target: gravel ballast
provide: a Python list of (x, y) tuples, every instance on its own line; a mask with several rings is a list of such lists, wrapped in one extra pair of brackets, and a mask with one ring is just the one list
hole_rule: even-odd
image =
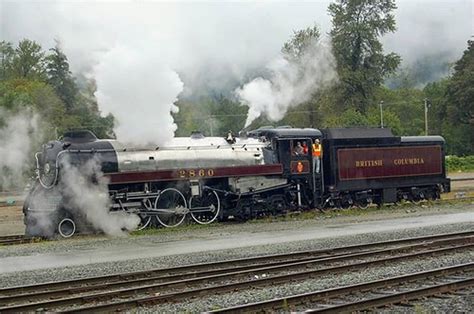
[(430, 206), (414, 206), (392, 207), (381, 210), (365, 212), (357, 212), (354, 216), (345, 212), (336, 212), (319, 215), (312, 219), (301, 219), (297, 216), (283, 220), (260, 220), (243, 223), (218, 223), (205, 226), (195, 225), (184, 227), (157, 230), (155, 234), (151, 235), (121, 237), (91, 236), (75, 237), (66, 240), (52, 241), (44, 241), (40, 243), (4, 247), (0, 247), (0, 258), (12, 256), (24, 256), (48, 253), (65, 253), (85, 250), (113, 248), (117, 246), (134, 245), (146, 246), (153, 244), (166, 243), (190, 239), (201, 239), (220, 238), (237, 234), (255, 234), (265, 232), (287, 231), (298, 230), (310, 226), (319, 226), (333, 228), (340, 228), (369, 221), (375, 221), (391, 219), (429, 216), (441, 214), (461, 213), (470, 212), (474, 214), (474, 203), (460, 203), (458, 204), (437, 204)]
[[(426, 235), (474, 230), (474, 222), (438, 225), (421, 228), (409, 228), (392, 231), (360, 234), (294, 242), (287, 242), (268, 245), (251, 246), (228, 250), (217, 250), (186, 254), (137, 259), (130, 255), (128, 260), (100, 263), (91, 263), (84, 265), (0, 274), (1, 287), (7, 287), (133, 271), (137, 271), (197, 263), (295, 251), (312, 250)], [(450, 204), (436, 205), (428, 208), (415, 206), (391, 211), (386, 210), (358, 216), (330, 215), (305, 220), (263, 221), (234, 224), (219, 224), (203, 228), (180, 228), (161, 232), (151, 235), (133, 236), (122, 238), (108, 238), (104, 236), (93, 236), (61, 241), (54, 241), (6, 247), (0, 247), (0, 272), (2, 258), (18, 256), (32, 256), (39, 254), (80, 252), (92, 249), (113, 249), (120, 250), (120, 245), (133, 245), (146, 247), (151, 244), (156, 245), (152, 249), (157, 249), (156, 244), (193, 239), (207, 239), (211, 237), (235, 236), (237, 242), (241, 233), (250, 234), (273, 231), (291, 231), (310, 225), (333, 226), (340, 228), (361, 222), (403, 217), (415, 217), (462, 212), (474, 212), (474, 204), (464, 203), (455, 205)], [(358, 272), (350, 272), (336, 278), (329, 276), (288, 285), (274, 286), (268, 288), (245, 291), (204, 299), (186, 300), (183, 304), (163, 305), (151, 308), (155, 311), (166, 312), (187, 311), (196, 312), (292, 294), (296, 294), (348, 284), (384, 278), (389, 276), (474, 261), (474, 252), (468, 251), (450, 255), (434, 257), (422, 260), (415, 260)], [(424, 301), (420, 306), (427, 307)]]
[[(162, 304), (149, 308), (153, 311), (168, 312), (181, 312), (186, 311), (195, 312), (199, 312), (261, 301), (292, 295), (300, 294), (314, 291), (349, 285), (386, 278), (393, 276), (424, 271), (428, 269), (432, 269), (470, 262), (474, 259), (474, 252), (467, 252), (454, 254), (447, 256), (440, 256), (419, 260), (407, 261), (399, 262), (382, 267), (371, 267), (370, 269), (353, 271), (340, 275), (326, 275), (316, 279), (312, 279), (289, 284), (278, 285), (262, 288), (255, 288), (251, 290), (237, 291), (220, 295), (215, 295), (208, 298), (198, 298), (184, 301), (178, 304)], [(308, 304), (304, 306), (300, 306), (290, 309), (300, 312), (312, 307)]]

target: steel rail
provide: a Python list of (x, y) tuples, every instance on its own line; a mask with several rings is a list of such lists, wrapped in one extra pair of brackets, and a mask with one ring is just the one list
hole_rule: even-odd
[[(100, 311), (123, 310), (150, 304), (156, 304), (182, 300), (184, 298), (194, 297), (214, 293), (230, 292), (244, 288), (253, 288), (259, 286), (265, 286), (271, 284), (280, 284), (298, 280), (303, 280), (334, 272), (338, 273), (344, 271), (349, 271), (367, 267), (369, 265), (378, 265), (410, 258), (431, 255), (441, 254), (474, 247), (474, 244), (460, 246), (404, 255), (372, 261), (332, 267), (289, 274), (274, 276), (267, 278), (229, 284), (225, 284), (209, 287), (201, 288), (174, 293), (170, 293), (151, 297), (143, 297), (130, 300), (105, 304), (101, 304), (80, 308), (76, 308), (65, 312), (88, 313), (92, 311)], [(206, 278), (205, 281), (212, 280)], [(95, 298), (93, 299), (100, 300), (100, 298)]]
[(460, 181), (473, 181), (474, 179), (474, 177), (468, 177), (464, 178), (455, 178), (449, 179), (453, 182)]
[(375, 308), (387, 305), (399, 303), (421, 298), (422, 297), (431, 296), (442, 293), (446, 293), (474, 286), (474, 277), (470, 277), (470, 278), (454, 281), (447, 283), (442, 283), (427, 287), (396, 293), (390, 295), (373, 298), (330, 307), (318, 310), (308, 310), (307, 313), (341, 313), (341, 312), (362, 310), (370, 308)]
[(274, 254), (213, 262), (209, 263), (202, 263), (166, 268), (160, 268), (148, 270), (108, 275), (97, 276), (70, 280), (49, 282), (38, 284), (29, 285), (5, 288), (0, 289), (0, 302), (3, 297), (25, 294), (29, 292), (63, 290), (79, 287), (83, 288), (86, 286), (101, 283), (112, 284), (116, 282), (139, 280), (143, 278), (150, 279), (165, 276), (171, 277), (172, 274), (191, 276), (192, 274), (201, 275), (205, 273), (209, 275), (227, 269), (235, 270), (238, 267), (244, 267), (245, 264), (260, 263), (264, 263), (276, 265), (279, 263), (288, 262), (288, 259), (296, 259), (299, 261), (309, 260), (321, 257), (333, 257), (337, 254), (343, 254), (354, 253), (354, 250), (365, 250), (380, 246), (384, 246), (399, 245), (407, 243), (425, 241), (433, 241), (443, 239), (474, 236), (474, 229), (470, 231), (440, 234), (375, 242), (317, 250), (309, 250), (278, 254)]
[(27, 238), (23, 235), (11, 235), (7, 236), (0, 236), (0, 246), (5, 245), (12, 245), (16, 244), (29, 243), (33, 241), (33, 239), (29, 239)]
[[(301, 294), (282, 297), (264, 301), (230, 307), (206, 312), (209, 313), (239, 313), (256, 312), (268, 310), (274, 311), (280, 309), (287, 309), (303, 303), (315, 302), (343, 296), (352, 293), (372, 290), (414, 281), (422, 280), (433, 277), (444, 276), (474, 270), (474, 263), (468, 263), (446, 267), (399, 276), (352, 285), (321, 290)], [(355, 308), (341, 308), (331, 307), (327, 307), (326, 310), (336, 312), (336, 310), (345, 311), (363, 310), (369, 307), (386, 305), (387, 299), (377, 305), (366, 305)], [(308, 312), (318, 311), (323, 312), (325, 309), (319, 310), (308, 310)]]
[[(280, 283), (298, 279), (305, 279), (326, 273), (337, 272), (356, 269), (370, 265), (377, 265), (404, 259), (429, 255), (442, 254), (474, 247), (472, 239), (470, 244), (464, 244), (451, 247), (387, 257), (381, 259), (354, 263), (346, 265), (329, 267), (325, 268), (275, 276), (260, 279), (201, 288), (151, 297), (143, 297), (136, 299), (99, 305), (83, 308), (75, 308), (74, 311), (85, 311), (108, 310), (117, 309), (121, 310), (146, 303), (155, 303), (166, 302), (178, 298), (200, 295), (207, 293), (222, 292), (272, 283)], [(252, 270), (228, 273), (212, 276), (206, 276), (177, 281), (120, 290), (109, 292), (95, 293), (94, 295), (78, 296), (74, 296), (69, 298), (9, 306), (0, 308), (0, 312), (19, 311), (25, 311), (34, 310), (39, 308), (46, 309), (56, 308), (59, 306), (68, 306), (108, 299), (116, 297), (131, 297), (138, 293), (151, 292), (154, 294), (161, 289), (180, 288), (185, 288), (191, 284), (204, 283), (214, 280), (222, 280), (232, 278), (240, 278), (247, 275), (275, 270), (291, 269), (297, 266), (305, 266), (318, 263), (316, 262), (301, 262), (278, 266), (257, 268)], [(331, 258), (326, 258), (325, 261), (332, 261)], [(358, 256), (366, 255), (369, 253), (363, 253)], [(335, 259), (343, 259), (343, 257), (339, 257)], [(411, 246), (415, 248), (420, 246)], [(407, 250), (406, 246), (403, 250)]]

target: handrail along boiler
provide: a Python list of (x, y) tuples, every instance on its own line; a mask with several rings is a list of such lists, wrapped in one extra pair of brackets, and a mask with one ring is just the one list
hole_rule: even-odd
[[(115, 140), (98, 139), (89, 131), (67, 132), (62, 139), (44, 144), (41, 152), (37, 153), (37, 179), (24, 205), (26, 234), (32, 236), (51, 236), (57, 233), (65, 237), (71, 236), (78, 229), (85, 230), (89, 227), (79, 209), (69, 208), (62, 178), (69, 165), (79, 166), (93, 160), (108, 181), (108, 189), (112, 211), (122, 211), (139, 215), (142, 228), (152, 225), (176, 226), (182, 223), (187, 215), (201, 225), (230, 218), (245, 219), (286, 213), (293, 210), (358, 206), (365, 207), (372, 203), (392, 203), (402, 200), (416, 201), (440, 198), (440, 193), (450, 191), (450, 180), (446, 178), (444, 140), (441, 136), (394, 137), (389, 129), (362, 128), (322, 129), (275, 128), (266, 127), (246, 133), (246, 137), (226, 139), (193, 134), (190, 138), (175, 138), (167, 147), (129, 148)], [(316, 167), (311, 148), (317, 139), (322, 144), (321, 167)], [(48, 228), (44, 228), (45, 217), (51, 222)], [(96, 179), (93, 174), (90, 178), (93, 185)]]

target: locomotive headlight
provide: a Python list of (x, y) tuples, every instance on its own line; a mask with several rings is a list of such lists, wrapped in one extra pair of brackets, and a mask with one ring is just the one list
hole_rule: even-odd
[(44, 173), (47, 174), (50, 172), (51, 168), (49, 163), (47, 161), (44, 166)]

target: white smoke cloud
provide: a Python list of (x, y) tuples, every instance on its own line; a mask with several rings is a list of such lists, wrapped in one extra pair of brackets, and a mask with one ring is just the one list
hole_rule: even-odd
[(58, 218), (57, 206), (61, 199), (61, 195), (59, 189), (55, 187), (51, 189), (44, 189), (40, 184), (34, 186), (31, 192), (25, 200), (25, 206), (28, 212), (27, 216), (25, 217), (27, 220), (25, 234), (30, 237), (43, 237), (50, 238), (54, 237), (57, 229)]
[[(60, 40), (74, 72), (87, 72), (88, 76), (97, 79), (99, 109), (105, 113), (112, 112), (118, 120), (117, 134), (119, 139), (140, 144), (147, 142), (162, 144), (172, 138), (176, 128), (170, 113), (177, 109), (172, 105), (184, 88), (177, 73), (186, 78), (186, 95), (200, 94), (205, 89), (228, 87), (228, 84), (243, 79), (249, 69), (255, 69), (277, 54), (282, 44), (295, 29), (303, 28), (317, 20), (328, 20), (325, 11), (327, 3), (318, 4), (322, 10), (315, 14), (311, 4), (302, 4), (295, 6), (279, 3), (236, 2), (231, 3), (209, 2), (155, 2), (115, 1), (111, 2), (57, 1), (17, 2), (5, 0), (2, 4), (1, 20), (2, 34), (6, 40), (16, 41), (26, 37), (38, 41), (46, 48), (54, 45), (53, 38)], [(286, 20), (289, 11), (299, 19)]]
[(102, 110), (113, 113), (118, 121), (116, 132), (118, 138), (125, 142), (130, 142), (135, 144), (164, 143), (173, 138), (176, 127), (169, 112), (177, 112), (178, 108), (173, 104), (177, 99), (177, 95), (183, 90), (183, 85), (177, 73), (164, 64), (160, 62), (159, 58), (142, 61), (142, 53), (124, 46), (117, 46), (107, 52), (93, 69), (98, 88), (96, 96)]
[(444, 55), (445, 62), (452, 62), (461, 57), (462, 53), (467, 47), (467, 42), (474, 33), (474, 2), (471, 0), (452, 0), (448, 1), (442, 0), (396, 0), (397, 9), (395, 15), (397, 30), (396, 32), (387, 34), (382, 40), (385, 50), (389, 52), (393, 51), (401, 55), (403, 64), (410, 65), (419, 60), (429, 56), (437, 56)]
[[(97, 85), (102, 98), (98, 106), (106, 113), (109, 109), (118, 117), (130, 112), (129, 107), (142, 108), (147, 105), (163, 106), (158, 117), (144, 111), (139, 124), (135, 121), (132, 128), (128, 127), (123, 117), (119, 120), (122, 129), (119, 136), (126, 134), (140, 141), (142, 133), (158, 141), (170, 136), (175, 128), (168, 111), (175, 109), (169, 104), (178, 96), (181, 89), (174, 71), (180, 75), (185, 84), (183, 92), (187, 95), (196, 95), (205, 90), (235, 88), (235, 82), (246, 81), (252, 72), (277, 57), (282, 45), (291, 35), (294, 30), (303, 29), (317, 22), (323, 32), (328, 32), (331, 26), (327, 8), (330, 1), (246, 1), (238, 2), (216, 1), (197, 2), (191, 1), (168, 2), (156, 1), (23, 1), (2, 0), (0, 11), (0, 34), (2, 39), (15, 42), (24, 38), (36, 40), (46, 48), (53, 47), (55, 38), (60, 40), (69, 59), (73, 71), (102, 76), (101, 83)], [(449, 51), (454, 59), (460, 56), (472, 34), (472, 0), (436, 1), (419, 0), (411, 1), (397, 1), (399, 8), (396, 12), (398, 32), (384, 36), (385, 50), (399, 52), (404, 60), (415, 60), (427, 53), (434, 54), (438, 51)], [(147, 96), (170, 93), (154, 102), (139, 103), (139, 99), (129, 99), (129, 103), (118, 101), (126, 91), (138, 98), (143, 91), (141, 84), (151, 87), (156, 92)], [(120, 51), (135, 52), (135, 62), (139, 64), (135, 73), (126, 72), (127, 66), (114, 56), (120, 55)], [(122, 71), (113, 78), (117, 88), (103, 81), (112, 77), (114, 65)], [(131, 74), (143, 83), (133, 82), (123, 88)], [(139, 127), (146, 131), (134, 134), (134, 130)], [(268, 86), (262, 86), (262, 90), (269, 90)], [(422, 11), (430, 14), (418, 14)]]
[(63, 196), (64, 206), (70, 210), (76, 217), (76, 221), (83, 218), (97, 230), (101, 231), (108, 235), (119, 236), (125, 235), (127, 231), (135, 230), (140, 222), (140, 218), (136, 215), (123, 212), (110, 212), (111, 201), (108, 192), (108, 179), (104, 177), (100, 167), (100, 162), (95, 159), (88, 160), (85, 164), (77, 165), (72, 165), (66, 157), (61, 162), (62, 169), (61, 174), (61, 189)]
[(270, 120), (276, 121), (282, 119), (289, 108), (297, 105), (309, 99), (313, 93), (335, 82), (337, 78), (336, 66), (336, 62), (331, 50), (330, 45), (321, 41), (317, 41), (306, 50), (298, 61), (289, 61), (282, 54), (267, 66), (271, 76), (267, 79), (259, 77), (235, 91), (242, 103), (249, 106), (249, 111), (245, 126), (246, 127), (264, 112)]
[(24, 180), (24, 172), (30, 167), (30, 160), (32, 152), (32, 148), (36, 142), (40, 139), (42, 134), (39, 122), (40, 120), (38, 115), (29, 110), (25, 110), (15, 113), (9, 112), (0, 108), (0, 115), (1, 119), (0, 124), (0, 186), (6, 189), (21, 186)]

